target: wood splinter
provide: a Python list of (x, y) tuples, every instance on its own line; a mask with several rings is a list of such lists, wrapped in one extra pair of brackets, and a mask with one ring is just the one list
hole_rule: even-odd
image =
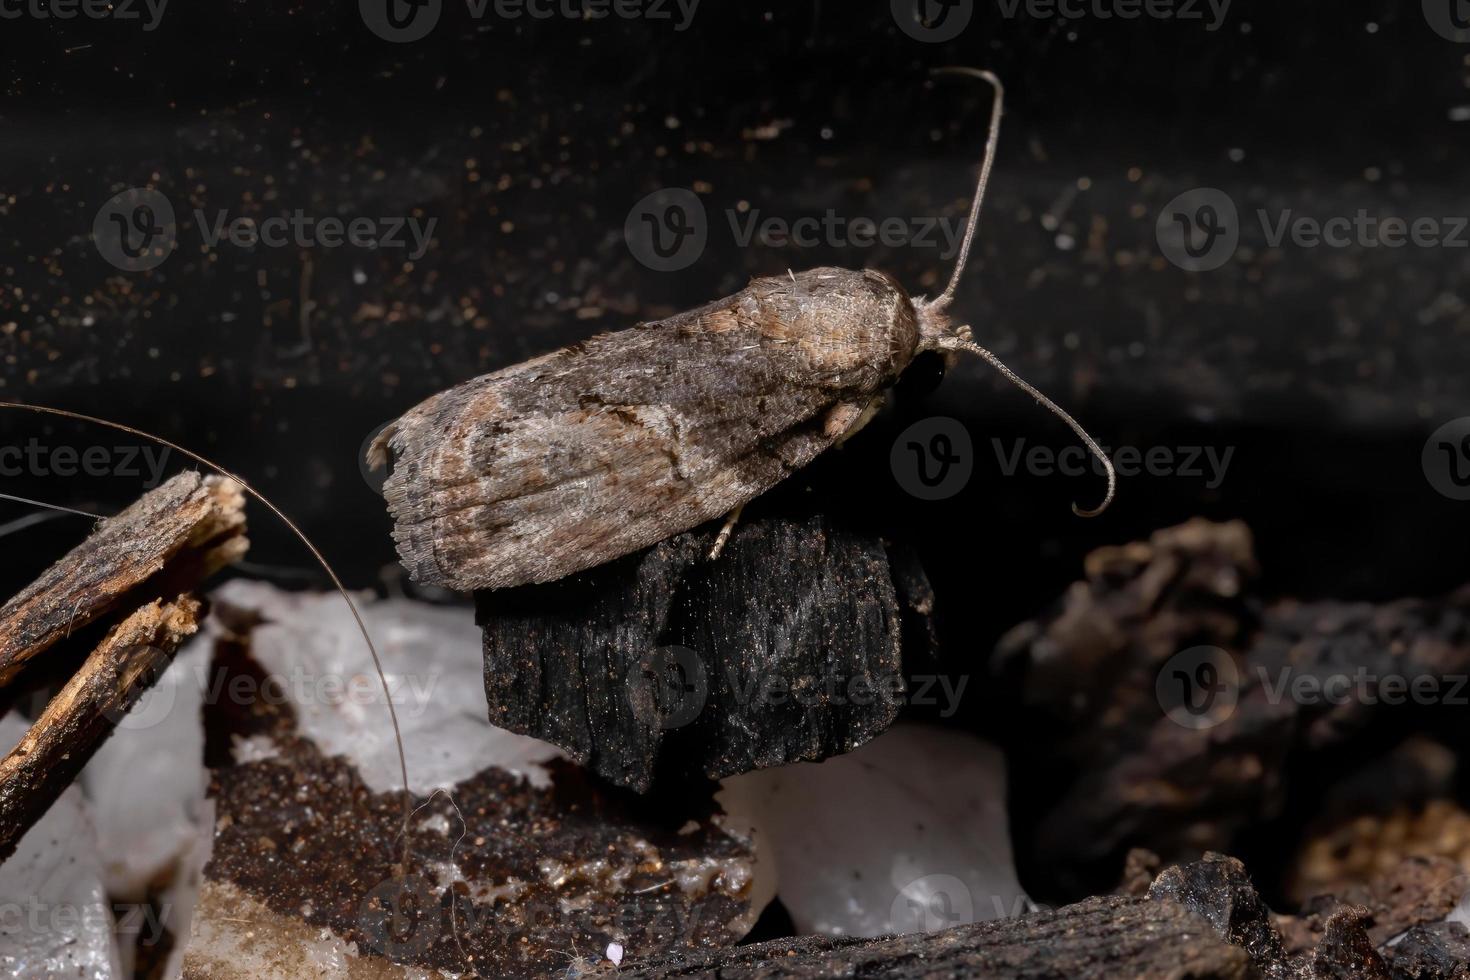
[(186, 595), (168, 603), (153, 602), (134, 612), (110, 632), (50, 703), (19, 743), (0, 762), (0, 861), (8, 859), (27, 830), (39, 820), (67, 787), (124, 716), (172, 660), (181, 643), (198, 629), (201, 602)]
[(51, 806), (145, 690), (156, 680), (186, 637), (197, 631), (202, 605), (188, 593), (215, 572), (246, 553), (244, 497), (236, 482), (186, 471), (150, 491), (124, 511), (101, 522), (93, 534), (40, 575), (32, 584), (0, 607), (0, 688), (9, 687), (34, 658), (88, 625), (118, 619), (21, 740), (0, 762), (0, 862), (11, 856), (22, 836)]

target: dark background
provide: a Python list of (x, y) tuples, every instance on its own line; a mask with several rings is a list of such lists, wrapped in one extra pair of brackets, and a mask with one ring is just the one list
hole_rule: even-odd
[[(358, 448), (376, 427), (443, 387), (592, 334), (688, 308), (741, 288), (750, 276), (826, 264), (884, 268), (917, 294), (941, 287), (950, 267), (933, 248), (739, 247), (722, 216), (743, 199), (767, 215), (962, 216), (983, 142), (990, 93), (977, 82), (928, 80), (932, 66), (988, 66), (1008, 83), (1007, 118), (977, 253), (955, 308), (979, 339), (1072, 412), (1106, 445), (1235, 447), (1223, 486), (1181, 475), (1123, 479), (1115, 507), (1093, 522), (1071, 516), (1068, 501), (1094, 502), (1099, 480), (1001, 475), (990, 440), (1071, 445), (1070, 433), (979, 363), (960, 364), (937, 388), (931, 363), (867, 431), (787, 487), (917, 545), (936, 586), (946, 656), (979, 674), (999, 633), (1047, 605), (1080, 573), (1083, 554), (1198, 515), (1244, 518), (1255, 532), (1268, 594), (1375, 599), (1442, 592), (1467, 581), (1470, 506), (1438, 495), (1422, 473), (1419, 452), (1435, 427), (1470, 413), (1470, 317), (1461, 298), (1466, 248), (1269, 248), (1248, 213), (1470, 215), (1465, 179), (1470, 46), (1437, 35), (1418, 3), (1234, 2), (1218, 31), (1197, 20), (1004, 17), (997, 2), (975, 2), (971, 25), (952, 43), (923, 43), (900, 30), (887, 2), (701, 3), (687, 31), (666, 20), (474, 19), (454, 0), (426, 40), (395, 45), (372, 34), (352, 3), (172, 3), (152, 33), (135, 21), (7, 19), (0, 169), (0, 396), (94, 413), (157, 432), (237, 470), (297, 520), (354, 586), (399, 585), (385, 509), (357, 465)], [(431, 250), (408, 266), (399, 250), (203, 247), (192, 210), (437, 218)], [(889, 448), (904, 426), (933, 414), (961, 418), (976, 443), (975, 477), (959, 497), (928, 504), (904, 494), (889, 468)], [(179, 250), (152, 272), (123, 273), (103, 261), (89, 237), (98, 207), (128, 186), (156, 186), (180, 218)], [(1169, 199), (1197, 185), (1223, 188), (1242, 209), (1241, 250), (1218, 271), (1186, 273), (1160, 254), (1154, 224)], [(659, 187), (696, 187), (713, 222), (702, 259), (679, 273), (652, 272), (629, 253), (622, 226), (635, 201)], [(59, 517), (0, 536), (5, 591), (14, 591), (88, 531), (86, 518)], [(139, 494), (136, 477), (66, 478), (31, 473), (2, 481), (1, 491), (109, 514)], [(258, 507), (252, 510), (252, 574), (320, 585), (305, 550)], [(90, 427), (0, 411), (0, 443), (112, 447), (137, 442)], [(978, 692), (968, 722), (1003, 741), (1005, 722)], [(36, 511), (0, 500), (0, 524)]]

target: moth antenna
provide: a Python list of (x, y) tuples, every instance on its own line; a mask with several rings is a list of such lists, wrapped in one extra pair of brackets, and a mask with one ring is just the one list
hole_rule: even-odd
[(1071, 510), (1080, 517), (1095, 517), (1105, 511), (1114, 499), (1116, 487), (1116, 475), (1114, 467), (1108, 456), (1084, 428), (1069, 414), (1037, 389), (1016, 374), (990, 351), (968, 340), (955, 336), (949, 336), (940, 341), (938, 347), (943, 350), (963, 350), (977, 355), (984, 359), (1011, 383), (1030, 395), (1045, 408), (1068, 425), (1105, 469), (1107, 484), (1105, 498), (1095, 508), (1087, 509), (1081, 508), (1074, 502)]
[(63, 506), (42, 501), (4, 493), (0, 493), (0, 498), (45, 509), (60, 514), (67, 514), (90, 517), (99, 520), (105, 519), (104, 515), (94, 513), (90, 511)]
[(932, 70), (931, 75), (958, 75), (978, 78), (992, 85), (994, 95), (986, 146), (965, 233), (953, 273), (945, 290), (928, 305), (941, 310), (952, 302), (967, 263), (977, 229), (983, 203), (997, 148), (1004, 98), (1004, 88), (997, 76), (988, 70), (965, 67), (952, 66)]
[(270, 500), (240, 477), (216, 463), (167, 439), (124, 424), (69, 410), (20, 402), (0, 401), (0, 408), (18, 409), (95, 424), (151, 441), (168, 448), (237, 483), (246, 494), (260, 502), (285, 524), (306, 547), (325, 571), (346, 603), (368, 648), (384, 694), (394, 733), (403, 784), (403, 839), (402, 872), (406, 875), (410, 860), (410, 844), (407, 833), (413, 808), (413, 798), (409, 785), (405, 750), (397, 715), (378, 651), (368, 631), (358, 608), (335, 571), (321, 552), (305, 533)]

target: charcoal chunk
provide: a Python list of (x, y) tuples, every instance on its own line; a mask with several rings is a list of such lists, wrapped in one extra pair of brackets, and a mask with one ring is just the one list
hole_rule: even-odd
[(820, 515), (763, 518), (740, 526), (717, 561), (705, 560), (714, 536), (710, 529), (679, 535), (646, 551), (558, 582), (477, 594), (477, 619), (483, 629), (486, 691), (492, 724), (553, 743), (601, 777), (644, 793), (661, 777), (699, 775), (714, 779), (798, 761), (814, 761), (857, 748), (889, 727), (898, 716), (906, 689), (903, 668), (904, 619), (920, 620), (909, 635), (927, 638), (932, 596), (915, 561), (904, 560), (902, 601), (885, 545), (879, 538), (847, 529)]

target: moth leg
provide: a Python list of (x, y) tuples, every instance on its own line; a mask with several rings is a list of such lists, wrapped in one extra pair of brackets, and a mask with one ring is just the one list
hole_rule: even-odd
[(881, 396), (872, 399), (865, 403), (857, 402), (841, 402), (829, 409), (825, 418), (823, 427), (825, 436), (834, 440), (839, 447), (860, 430), (875, 416), (882, 403)]
[(741, 513), (745, 505), (742, 503), (729, 513), (708, 556), (709, 561), (715, 561), (722, 552), (740, 518)]

